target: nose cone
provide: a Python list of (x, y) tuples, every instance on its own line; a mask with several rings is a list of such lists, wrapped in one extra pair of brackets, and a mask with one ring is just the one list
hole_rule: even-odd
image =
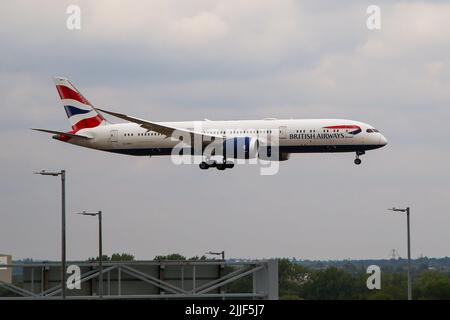
[(379, 142), (380, 146), (384, 146), (388, 144), (388, 142), (386, 138), (381, 134), (380, 133), (380, 138)]

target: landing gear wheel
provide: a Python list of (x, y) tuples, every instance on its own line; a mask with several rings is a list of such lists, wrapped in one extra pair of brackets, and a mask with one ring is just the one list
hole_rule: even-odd
[(226, 166), (225, 164), (219, 163), (216, 165), (216, 168), (219, 170), (225, 170)]
[(209, 168), (209, 165), (205, 162), (204, 161), (200, 163), (199, 166), (200, 169), (205, 170)]
[(230, 169), (234, 167), (234, 163), (232, 162), (226, 162), (225, 167)]
[(206, 163), (208, 166), (208, 167), (212, 167), (213, 168), (217, 166), (217, 162), (213, 160), (207, 160)]
[(354, 162), (356, 165), (360, 165), (361, 163), (361, 159), (357, 158), (354, 160)]

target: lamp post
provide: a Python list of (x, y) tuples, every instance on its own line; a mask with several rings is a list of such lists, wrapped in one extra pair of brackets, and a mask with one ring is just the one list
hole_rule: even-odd
[(407, 217), (407, 244), (408, 264), (408, 300), (412, 300), (412, 284), (411, 263), (411, 256), (410, 235), (410, 207), (402, 208), (396, 208), (394, 207), (390, 209), (387, 209), (396, 212), (406, 213)]
[(44, 170), (38, 172), (33, 173), (46, 176), (61, 176), (61, 182), (62, 204), (62, 211), (61, 246), (61, 289), (62, 287), (61, 295), (62, 299), (66, 299), (66, 222), (65, 211), (66, 207), (65, 200), (65, 170), (61, 170), (60, 172), (48, 172)]
[(98, 287), (99, 293), (99, 297), (103, 299), (103, 272), (102, 255), (103, 257), (102, 250), (102, 211), (94, 212), (88, 212), (85, 211), (78, 213), (79, 214), (87, 216), (98, 216), (99, 226), (99, 289)]
[(214, 252), (210, 251), (205, 253), (206, 254), (213, 255), (217, 255), (222, 257), (222, 260), (225, 260), (225, 253), (224, 251), (218, 252)]

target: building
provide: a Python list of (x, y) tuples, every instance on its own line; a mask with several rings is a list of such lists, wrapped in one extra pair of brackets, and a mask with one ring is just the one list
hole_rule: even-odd
[(12, 283), (12, 268), (10, 267), (2, 267), (1, 265), (11, 265), (12, 263), (12, 256), (10, 255), (0, 254), (0, 277), (0, 281), (7, 283)]

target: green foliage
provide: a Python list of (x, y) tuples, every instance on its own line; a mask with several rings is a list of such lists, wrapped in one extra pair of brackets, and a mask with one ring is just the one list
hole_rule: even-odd
[(207, 257), (203, 255), (204, 256), (195, 256), (188, 259), (184, 256), (176, 253), (171, 253), (173, 254), (165, 255), (161, 255), (155, 256), (154, 260), (158, 261), (177, 260), (193, 260), (191, 261), (200, 260), (207, 260)]
[(204, 255), (200, 256), (199, 258), (199, 256), (195, 256), (188, 259), (189, 260), (197, 260), (201, 261), (204, 260), (208, 260), (208, 258)]
[(290, 300), (295, 299), (299, 299), (302, 291), (302, 284), (304, 284), (307, 279), (308, 275), (308, 270), (304, 267), (298, 264), (293, 263), (288, 259), (278, 259), (278, 264), (279, 292), (279, 296), (283, 299)]
[(370, 291), (366, 289), (366, 293), (367, 299), (380, 300), (378, 299), (391, 300), (402, 300), (407, 299), (407, 274), (404, 272), (399, 273), (397, 272), (384, 272), (382, 269), (381, 278), (381, 290), (372, 290)]
[[(315, 269), (303, 267), (287, 259), (279, 259), (279, 291), (280, 299), (292, 300), (297, 299), (359, 299), (382, 300), (403, 300), (407, 299), (407, 275), (406, 270), (387, 268), (387, 270), (382, 269), (381, 282), (381, 290), (370, 290), (366, 288), (366, 283), (368, 275), (365, 271), (365, 268), (357, 267), (346, 264), (340, 268), (334, 267), (330, 267), (323, 269)], [(420, 271), (416, 270), (413, 280), (413, 299), (450, 299), (450, 274), (447, 272), (432, 270), (422, 267)]]
[(111, 257), (111, 261), (134, 261), (134, 255), (126, 253), (120, 253), (122, 254), (117, 253), (113, 253)]
[(414, 287), (413, 285), (416, 300), (417, 299), (450, 299), (450, 279), (449, 275), (438, 271), (432, 270), (428, 270), (423, 272), (417, 280)]
[[(104, 254), (102, 257), (102, 261), (134, 261), (134, 255), (126, 253), (115, 253), (110, 257)], [(99, 261), (99, 257), (98, 256), (94, 258), (89, 258), (88, 261), (93, 262)]]
[[(228, 293), (249, 293), (253, 292), (253, 279), (251, 275), (249, 275), (242, 278), (227, 284), (223, 287), (223, 290)], [(226, 269), (230, 269), (224, 272), (229, 273), (236, 270), (236, 268), (227, 267)]]
[(21, 296), (5, 288), (1, 287), (0, 288), (0, 297), (19, 297)]
[(356, 279), (347, 272), (341, 269), (334, 267), (330, 267), (326, 269), (312, 272), (310, 279), (303, 285), (303, 294), (306, 299), (327, 299), (325, 300), (334, 299), (332, 300), (341, 299), (353, 299), (360, 298), (361, 287)]
[(298, 296), (299, 295), (291, 294), (285, 294), (280, 296), (280, 300), (301, 300), (303, 299)]
[(186, 257), (182, 255), (176, 253), (172, 253), (174, 254), (164, 255), (166, 256), (162, 255), (155, 256), (154, 260), (158, 261), (175, 260), (186, 260)]

